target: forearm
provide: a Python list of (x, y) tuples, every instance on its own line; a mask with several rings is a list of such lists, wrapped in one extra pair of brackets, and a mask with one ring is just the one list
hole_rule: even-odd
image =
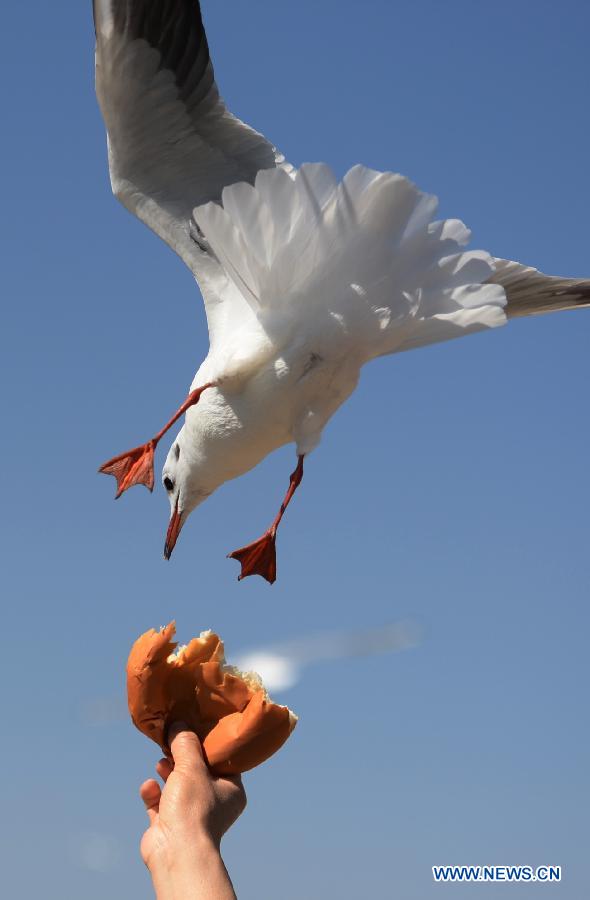
[(157, 900), (236, 900), (235, 892), (219, 851), (212, 843), (204, 843), (199, 849), (191, 851), (190, 856), (179, 853), (169, 862), (165, 859), (158, 860), (150, 870)]

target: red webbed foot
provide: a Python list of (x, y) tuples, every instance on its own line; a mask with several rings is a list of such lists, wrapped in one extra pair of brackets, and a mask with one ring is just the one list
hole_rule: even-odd
[(286, 510), (302, 480), (304, 454), (298, 456), (297, 467), (290, 477), (290, 484), (280, 509), (273, 523), (266, 533), (256, 541), (228, 555), (228, 557), (240, 562), (242, 569), (238, 581), (255, 574), (261, 575), (272, 585), (276, 580), (276, 532)]
[(174, 415), (152, 440), (141, 446), (113, 458), (100, 467), (99, 472), (105, 474), (113, 475), (117, 481), (117, 499), (127, 490), (137, 484), (143, 484), (152, 492), (154, 485), (154, 451), (161, 438), (191, 407), (197, 404), (203, 392), (209, 388), (217, 386), (212, 381), (190, 392), (185, 401)]
[(260, 575), (272, 585), (276, 580), (276, 531), (272, 528), (258, 540), (246, 546), (229, 554), (228, 558), (235, 559), (241, 563), (241, 574), (237, 580), (241, 580), (251, 575)]
[(117, 499), (127, 490), (134, 485), (143, 484), (152, 492), (154, 485), (154, 450), (156, 445), (153, 440), (146, 444), (119, 455), (108, 461), (100, 467), (99, 472), (104, 474), (113, 475), (117, 481)]

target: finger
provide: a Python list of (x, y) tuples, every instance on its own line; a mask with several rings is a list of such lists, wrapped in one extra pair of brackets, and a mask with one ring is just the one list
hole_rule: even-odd
[(240, 775), (235, 775), (231, 776), (221, 776), (216, 779), (216, 789), (218, 793), (222, 798), (226, 796), (234, 796), (236, 793), (245, 794), (244, 786)]
[(161, 790), (159, 784), (153, 779), (149, 779), (142, 784), (140, 788), (140, 796), (144, 803), (151, 825), (153, 823), (158, 814), (161, 795)]
[(244, 811), (247, 804), (246, 794), (242, 783), (240, 777), (232, 777), (230, 778), (220, 778), (215, 781), (215, 792), (217, 799), (219, 813), (218, 820), (221, 826), (222, 830), (219, 835), (219, 838), (228, 830)]
[(163, 758), (156, 764), (156, 768), (157, 774), (161, 777), (165, 784), (168, 778), (173, 770), (174, 766), (173, 762), (167, 758)]
[(245, 810), (247, 803), (247, 796), (240, 776), (232, 776), (220, 779), (216, 782), (215, 789), (220, 802), (225, 806), (232, 808), (235, 812), (235, 819)]
[(245, 792), (242, 777), (241, 775), (227, 775), (223, 777), (223, 781), (230, 784), (234, 785), (240, 789), (241, 791)]
[(178, 767), (186, 771), (208, 773), (204, 759), (201, 744), (196, 734), (183, 723), (176, 723), (170, 727), (169, 742), (175, 767)]

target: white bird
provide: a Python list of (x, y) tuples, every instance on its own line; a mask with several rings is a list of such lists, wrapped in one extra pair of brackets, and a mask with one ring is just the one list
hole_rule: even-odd
[(186, 413), (185, 420), (170, 449), (163, 470), (163, 483), (172, 505), (164, 553), (169, 558), (188, 515), (224, 482), (244, 474), (279, 446), (295, 442), (298, 462), (278, 515), (262, 538), (229, 555), (241, 562), (241, 577), (258, 573), (272, 583), (276, 577), (275, 539), (278, 525), (303, 475), (303, 460), (317, 445), (327, 421), (355, 389), (363, 364), (374, 358), (503, 325), (508, 318), (590, 305), (590, 281), (554, 278), (514, 262), (495, 259), (485, 252), (464, 249), (471, 235), (459, 220), (435, 221), (437, 199), (421, 192), (403, 176), (354, 166), (339, 184), (326, 164), (307, 164), (295, 170), (265, 138), (227, 111), (216, 86), (198, 0), (94, 0), (97, 93), (107, 128), (110, 173), (114, 193), (124, 205), (169, 244), (195, 274), (205, 302), (211, 347), (177, 413), (151, 441), (105, 463), (99, 471), (116, 476), (119, 495), (136, 483), (153, 489), (153, 450), (166, 431)]

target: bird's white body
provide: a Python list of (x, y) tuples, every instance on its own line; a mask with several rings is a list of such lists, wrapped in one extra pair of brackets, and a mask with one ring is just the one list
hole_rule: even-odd
[[(204, 392), (198, 405), (191, 408), (166, 461), (164, 474), (175, 469), (175, 445), (179, 445), (183, 456), (190, 461), (191, 470), (199, 474), (191, 480), (191, 493), (183, 507), (193, 508), (223, 483), (239, 476), (253, 468), (270, 453), (288, 443), (295, 442), (300, 455), (309, 453), (319, 439), (321, 428), (355, 388), (360, 370), (359, 359), (323, 359), (313, 351), (302, 352), (303, 347), (286, 348), (284, 355), (266, 361), (258, 371), (243, 380), (235, 376)], [(209, 365), (207, 360), (197, 374), (193, 383), (195, 388), (209, 380), (206, 375)], [(314, 411), (314, 428), (309, 430), (310, 410)]]
[[(224, 482), (249, 470), (277, 447), (294, 441), (299, 455), (306, 455), (318, 445), (324, 425), (356, 387), (362, 365), (375, 357), (504, 323), (505, 292), (499, 285), (481, 284), (494, 271), (489, 254), (461, 249), (470, 235), (460, 222), (433, 222), (436, 202), (402, 177), (355, 166), (339, 184), (327, 166), (313, 163), (289, 174), (277, 169), (260, 173), (253, 186), (240, 184), (224, 189), (221, 204), (209, 204), (193, 212), (208, 247), (204, 251), (221, 259), (226, 277), (220, 282), (227, 318), (221, 325), (211, 316), (211, 352), (195, 376), (192, 388), (215, 383), (187, 413), (186, 422), (176, 443), (192, 473), (179, 508), (189, 510)], [(177, 483), (175, 451), (170, 454), (163, 472)]]

